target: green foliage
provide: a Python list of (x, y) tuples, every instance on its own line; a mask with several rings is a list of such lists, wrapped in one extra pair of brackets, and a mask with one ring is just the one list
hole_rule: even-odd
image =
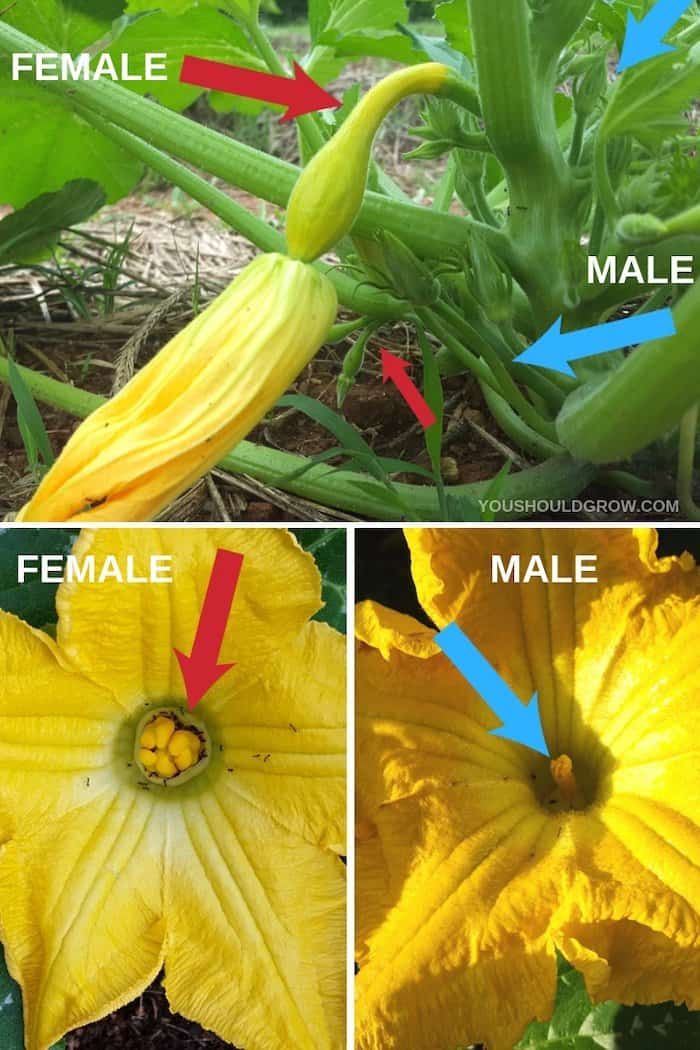
[[(13, 160), (0, 166), (0, 202), (20, 207), (44, 193), (59, 190), (69, 181), (83, 178), (92, 179), (101, 186), (108, 201), (116, 200), (131, 191), (142, 173), (142, 165), (83, 121), (65, 101), (47, 92), (41, 84), (25, 79), (11, 81), (10, 59), (0, 55), (0, 134), (5, 154)], [(47, 48), (60, 52), (77, 53), (109, 33), (113, 20), (122, 13), (123, 0), (97, 0), (89, 5), (51, 0), (23, 0), (7, 9), (2, 20), (12, 26), (38, 38)]]
[[(49, 554), (64, 555), (69, 553), (77, 536), (77, 531), (68, 529), (17, 528), (0, 529), (0, 609), (15, 614), (34, 627), (39, 628), (56, 623), (55, 596), (58, 586), (30, 579), (20, 585), (17, 580), (17, 555), (22, 554)], [(0, 1039), (0, 1045), (5, 1050), (5, 1045)]]
[(610, 1001), (593, 1005), (588, 995), (583, 977), (559, 955), (556, 1003), (551, 1022), (534, 1022), (513, 1050), (686, 1050), (700, 1042), (700, 1013), (688, 1011), (685, 1007), (667, 1003), (650, 1006), (625, 1007)]
[(0, 220), (0, 265), (12, 261), (23, 263), (34, 261), (44, 256), (54, 244), (61, 231), (85, 220), (105, 203), (104, 191), (95, 181), (80, 179), (69, 182), (59, 191), (43, 194), (26, 205)]
[[(637, 412), (610, 385), (640, 352), (606, 357), (606, 376), (580, 398), (591, 367), (577, 364), (575, 380), (513, 362), (515, 357), (562, 316), (565, 330), (601, 325), (621, 311), (630, 316), (647, 306), (656, 287), (637, 283), (599, 289), (588, 284), (586, 255), (638, 255), (643, 269), (648, 248), (619, 221), (626, 214), (648, 214), (660, 265), (673, 254), (698, 255), (695, 220), (671, 222), (698, 203), (700, 168), (689, 110), (700, 81), (700, 5), (691, 2), (668, 38), (678, 49), (630, 69), (617, 79), (609, 75), (631, 12), (639, 18), (654, 0), (498, 0), (442, 0), (434, 5), (435, 37), (407, 24), (417, 6), (401, 0), (308, 0), (309, 53), (302, 59), (310, 75), (327, 82), (358, 56), (410, 63), (430, 59), (450, 66), (449, 85), (417, 134), (424, 140), (412, 154), (420, 177), (420, 161), (447, 158), (432, 208), (416, 207), (375, 161), (369, 173), (371, 190), (352, 235), (368, 240), (389, 231), (430, 276), (430, 296), (392, 275), (390, 281), (366, 260), (359, 273), (345, 243), (338, 246), (342, 266), (328, 271), (344, 304), (363, 316), (362, 329), (389, 315), (410, 325), (419, 317), (442, 374), (471, 373), (508, 443), (523, 454), (544, 460), (574, 446), (565, 423), (574, 413), (590, 433), (610, 416), (619, 434), (635, 434), (619, 446), (633, 454), (651, 445), (680, 420), (661, 408), (653, 375), (635, 378)], [(77, 5), (66, 0), (23, 0), (4, 19), (59, 50), (127, 50), (135, 62), (148, 50), (168, 50), (170, 76), (164, 84), (131, 83), (132, 95), (110, 85), (81, 85), (74, 100), (59, 86), (7, 82), (7, 60), (1, 60), (0, 131), (14, 162), (0, 169), (0, 201), (20, 206), (74, 178), (94, 179), (112, 201), (137, 181), (141, 164), (82, 119), (81, 112), (118, 124), (122, 109), (128, 131), (203, 169), (279, 206), (285, 205), (295, 171), (272, 158), (164, 110), (186, 108), (201, 92), (179, 82), (177, 71), (184, 53), (279, 71), (289, 56), (277, 56), (257, 23), (258, 0), (129, 0)], [(384, 486), (388, 513), (409, 513), (393, 479), (399, 471), (423, 475), (415, 465), (381, 458), (336, 412), (304, 402), (296, 406), (335, 435), (338, 445), (307, 464), (327, 462), (342, 453), (342, 469), (369, 475)], [(303, 117), (299, 151), (306, 161), (337, 128), (358, 97), (355, 87), (340, 114)], [(697, 365), (678, 342), (664, 402), (680, 405), (697, 389)], [(269, 245), (271, 229), (246, 217), (235, 221), (259, 244)], [(341, 399), (362, 361), (362, 341), (354, 347), (339, 387)], [(168, 174), (201, 200), (204, 193), (171, 163)], [(211, 94), (212, 105), (223, 110), (244, 105), (231, 96)], [(615, 446), (600, 440), (595, 462), (614, 458)], [(437, 438), (429, 434), (431, 464), (438, 463)], [(445, 514), (473, 512), (444, 500)], [(685, 324), (698, 326), (695, 312), (680, 310)], [(426, 380), (434, 397), (438, 391), (427, 365)], [(469, 214), (455, 216), (455, 196)], [(138, 98), (146, 89), (161, 105)], [(507, 494), (513, 479), (498, 480)]]
[(322, 528), (316, 529), (298, 528), (291, 530), (302, 547), (313, 556), (322, 577), (322, 598), (325, 605), (313, 618), (327, 623), (345, 634), (347, 615), (346, 554), (346, 531), (338, 528)]
[(9, 385), (17, 406), (17, 421), (30, 469), (37, 478), (55, 461), (50, 442), (40, 414), (31, 392), (26, 385), (12, 358), (8, 358)]
[(200, 87), (180, 83), (179, 76), (184, 56), (188, 54), (245, 67), (263, 69), (265, 64), (253, 53), (251, 45), (242, 29), (213, 7), (196, 7), (179, 15), (156, 11), (130, 22), (117, 37), (109, 49), (115, 56), (127, 51), (134, 69), (143, 68), (145, 53), (153, 51), (156, 40), (158, 51), (167, 53), (166, 69), (168, 80), (155, 82), (135, 81), (128, 86), (139, 93), (152, 95), (169, 108), (182, 111), (204, 92)]

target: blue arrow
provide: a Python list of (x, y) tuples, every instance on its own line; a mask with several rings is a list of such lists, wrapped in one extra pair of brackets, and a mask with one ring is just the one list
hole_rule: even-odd
[(681, 17), (690, 4), (689, 0), (659, 0), (650, 12), (639, 22), (629, 10), (625, 40), (618, 66), (618, 73), (656, 56), (673, 51), (675, 48), (664, 43), (663, 39)]
[(549, 756), (540, 719), (537, 692), (526, 706), (504, 681), (479, 650), (464, 633), (456, 623), (451, 623), (433, 639), (463, 676), (492, 709), (503, 724), (500, 728), (490, 731), (495, 735), (514, 741)]
[(562, 320), (561, 316), (542, 337), (514, 359), (515, 362), (543, 367), (571, 376), (576, 375), (567, 362), (573, 361), (630, 346), (676, 335), (676, 328), (671, 310), (667, 308), (565, 334), (561, 332)]

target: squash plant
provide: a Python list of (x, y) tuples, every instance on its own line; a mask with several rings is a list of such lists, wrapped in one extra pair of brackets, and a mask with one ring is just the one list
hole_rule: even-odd
[[(332, 283), (341, 304), (355, 313), (358, 336), (341, 381), (346, 389), (359, 365), (368, 334), (387, 321), (402, 320), (414, 327), (423, 350), (427, 396), (439, 420), (425, 435), (437, 478), (434, 486), (395, 483), (401, 464), (379, 462), (335, 415), (300, 401), (296, 406), (327, 422), (351, 457), (352, 471), (242, 442), (222, 461), (229, 469), (242, 470), (320, 502), (378, 518), (469, 518), (478, 499), (496, 491), (502, 500), (570, 498), (597, 478), (638, 495), (652, 495), (659, 464), (675, 455), (683, 512), (694, 517), (693, 483), (700, 381), (700, 284), (668, 283), (674, 258), (696, 260), (700, 241), (700, 168), (690, 107), (700, 94), (700, 6), (693, 0), (665, 38), (671, 49), (614, 75), (631, 14), (639, 20), (656, 4), (615, 0), (447, 0), (434, 8), (445, 38), (427, 37), (410, 29), (403, 0), (309, 0), (310, 51), (301, 61), (308, 74), (327, 84), (353, 57), (372, 56), (410, 65), (438, 61), (461, 88), (426, 100), (413, 163), (446, 155), (447, 166), (430, 209), (411, 202), (373, 158), (365, 170), (372, 134), (357, 121), (352, 134), (339, 135), (357, 103), (357, 91), (348, 92), (341, 110), (298, 118), (299, 148), (312, 183), (331, 185), (336, 176), (360, 208), (350, 230), (320, 190), (314, 208), (321, 235), (309, 259), (332, 247), (341, 263), (314, 262)], [(120, 85), (107, 82), (12, 82), (3, 62), (0, 126), (14, 162), (0, 174), (0, 198), (17, 206), (80, 177), (95, 180), (112, 201), (132, 188), (145, 164), (200, 201), (265, 252), (286, 252), (285, 236), (207, 182), (192, 167), (285, 208), (301, 175), (298, 168), (196, 123), (181, 113), (199, 92), (177, 79), (182, 58), (187, 52), (281, 74), (286, 69), (263, 28), (257, 0), (162, 0), (157, 11), (145, 0), (101, 0), (86, 12), (65, 0), (20, 0), (0, 20), (0, 55), (47, 50), (167, 51), (169, 76), (164, 83)], [(538, 465), (490, 484), (444, 487), (439, 476), (442, 406), (440, 375), (474, 375), (490, 411), (511, 444)], [(671, 304), (677, 335), (576, 361), (571, 376), (516, 360), (561, 317), (564, 332), (592, 328), (619, 316), (639, 316)], [(99, 399), (23, 369), (24, 381), (37, 398), (86, 416)], [(230, 109), (236, 100), (213, 92), (212, 105)], [(591, 257), (606, 278), (592, 281)], [(36, 163), (52, 142), (51, 164)], [(337, 134), (341, 151), (328, 145)]]

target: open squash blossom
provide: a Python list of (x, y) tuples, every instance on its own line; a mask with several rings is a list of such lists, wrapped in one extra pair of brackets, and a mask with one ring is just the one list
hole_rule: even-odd
[[(325, 624), (308, 620), (321, 606), (317, 567), (289, 534), (278, 530), (173, 530), (85, 530), (73, 548), (77, 557), (135, 554), (135, 572), (144, 575), (151, 553), (173, 555), (174, 584), (62, 583), (57, 592), (57, 641), (5, 612), (0, 615), (0, 931), (10, 972), (23, 988), (26, 1050), (45, 1050), (68, 1030), (92, 1022), (138, 996), (165, 966), (165, 989), (173, 1009), (245, 1050), (340, 1050), (344, 1049), (345, 885), (341, 858), (345, 807), (344, 638)], [(221, 546), (244, 554), (243, 569), (219, 661), (236, 665), (212, 687), (193, 713), (188, 712), (174, 648), (190, 653), (215, 553)]]
[[(558, 950), (582, 973), (592, 999), (644, 1004), (673, 1000), (700, 1008), (700, 573), (690, 557), (657, 559), (653, 530), (425, 530), (406, 530), (418, 600), (440, 630), (455, 620), (525, 703), (536, 690), (550, 758), (489, 733), (500, 722), (433, 642), (435, 630), (372, 602), (358, 607), (358, 785), (360, 812), (357, 860), (358, 1050), (454, 1050), (458, 1046), (481, 1042), (490, 1050), (511, 1050), (530, 1021), (552, 1017)], [(491, 583), (491, 556), (559, 556), (561, 566), (572, 565), (575, 554), (597, 555), (599, 584)]]
[(116, 396), (83, 421), (18, 517), (19, 521), (149, 521), (200, 477), (254, 428), (318, 351), (336, 317), (337, 299), (333, 286), (324, 275), (312, 267), (275, 253), (258, 256), (214, 302), (173, 338)]

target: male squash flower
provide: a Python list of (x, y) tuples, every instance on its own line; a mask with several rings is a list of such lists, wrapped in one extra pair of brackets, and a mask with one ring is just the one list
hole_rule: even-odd
[[(320, 606), (319, 572), (289, 534), (276, 530), (236, 531), (178, 530), (86, 530), (73, 548), (77, 556), (136, 553), (135, 571), (142, 576), (151, 553), (173, 554), (174, 584), (62, 583), (57, 592), (57, 641), (6, 613), (0, 613), (0, 933), (10, 971), (23, 989), (26, 1050), (45, 1050), (64, 1033), (105, 1015), (140, 994), (164, 966), (166, 991), (172, 1008), (246, 1050), (342, 1050), (344, 1046), (344, 868), (336, 853), (344, 840), (344, 639), (329, 626), (308, 620)], [(209, 692), (191, 716), (185, 708), (183, 684), (173, 648), (190, 651), (217, 546), (243, 553), (243, 569), (220, 659), (236, 665)]]
[(185, 327), (113, 398), (83, 421), (18, 517), (20, 521), (94, 522), (99, 521), (149, 521), (200, 477), (254, 428), (318, 351), (336, 317), (337, 299), (333, 286), (324, 275), (312, 267), (275, 253), (258, 256), (210, 306)]
[[(488, 733), (500, 723), (433, 642), (435, 630), (371, 602), (359, 606), (358, 739), (359, 842), (357, 855), (358, 979), (357, 1046), (364, 1050), (445, 1050), (480, 1041), (490, 1050), (510, 1050), (531, 1020), (551, 1017), (555, 994), (557, 949), (583, 974), (592, 999), (636, 1004), (676, 1000), (700, 1008), (700, 573), (690, 557), (657, 559), (653, 530), (425, 530), (407, 530), (417, 597), (437, 628), (456, 621), (519, 696), (527, 701), (536, 690), (551, 759)], [(598, 555), (599, 585), (491, 584), (491, 553), (551, 556), (568, 566), (576, 553)]]

